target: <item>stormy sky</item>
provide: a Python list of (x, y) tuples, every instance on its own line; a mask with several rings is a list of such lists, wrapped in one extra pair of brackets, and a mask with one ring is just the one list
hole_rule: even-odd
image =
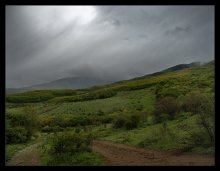
[(108, 79), (114, 81), (133, 78), (151, 73), (182, 63), (188, 63), (196, 61), (206, 62), (214, 59), (214, 6), (6, 6), (6, 87), (19, 87), (42, 83), (51, 81), (66, 77), (83, 77)]

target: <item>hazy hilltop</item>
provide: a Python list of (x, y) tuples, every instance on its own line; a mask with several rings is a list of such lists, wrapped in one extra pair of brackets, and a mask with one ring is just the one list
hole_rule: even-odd
[[(60, 79), (45, 83), (33, 85), (31, 86), (20, 88), (8, 88), (6, 89), (6, 93), (15, 93), (28, 91), (32, 90), (51, 89), (80, 89), (87, 88), (95, 86), (100, 86), (106, 84), (113, 83), (113, 81), (112, 80), (108, 80), (108, 78), (104, 79), (99, 78), (81, 77), (66, 77), (68, 78), (64, 78)], [(162, 74), (168, 72), (181, 70), (187, 68), (198, 66), (200, 65), (200, 62), (192, 62), (194, 63), (186, 64), (179, 64), (161, 71), (150, 74), (132, 79), (131, 80), (141, 79), (148, 76), (154, 76)], [(210, 62), (211, 63), (214, 61)]]
[(53, 81), (46, 83), (35, 85), (29, 87), (27, 88), (34, 89), (59, 89), (72, 88), (72, 89), (87, 88), (96, 85), (100, 85), (108, 83), (110, 83), (110, 81), (98, 78), (80, 77), (67, 77), (69, 78), (64, 78)]
[[(197, 90), (205, 91), (202, 89), (206, 86), (208, 91), (214, 91), (214, 80), (212, 80), (214, 77), (214, 60), (207, 63), (200, 65), (198, 62), (189, 64), (182, 64), (171, 67), (162, 71), (128, 80), (121, 81), (103, 85), (88, 86), (88, 83), (82, 82), (86, 79), (80, 79), (66, 78), (49, 83), (33, 86), (26, 89), (21, 89), (13, 90), (12, 94), (8, 96), (7, 97), (8, 102), (20, 103), (18, 99), (22, 100), (22, 103), (31, 101), (34, 102), (51, 100), (56, 102), (62, 102), (66, 101), (69, 102), (84, 101), (89, 100), (109, 97), (114, 96), (116, 92), (121, 91), (129, 91), (143, 89), (152, 87), (155, 91), (156, 97), (169, 95), (172, 96), (177, 97), (182, 94), (183, 95), (190, 91)], [(89, 88), (82, 89), (84, 88), (73, 89), (74, 83), (78, 83), (75, 85), (82, 85)], [(89, 83), (94, 83), (98, 80), (93, 81)], [(13, 92), (17, 92), (18, 94), (13, 94)], [(68, 88), (62, 88), (62, 86), (66, 87)]]

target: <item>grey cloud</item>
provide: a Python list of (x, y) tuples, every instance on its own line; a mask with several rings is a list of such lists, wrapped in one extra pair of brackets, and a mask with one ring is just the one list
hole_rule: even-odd
[(148, 36), (143, 34), (139, 34), (138, 37), (143, 39), (147, 39), (148, 37)]
[(114, 20), (112, 21), (113, 25), (118, 26), (122, 25), (121, 24), (118, 20)]
[(173, 35), (182, 33), (186, 33), (187, 35), (187, 32), (191, 31), (191, 28), (189, 26), (184, 28), (185, 27), (182, 27), (176, 26), (174, 29), (168, 30), (164, 33), (167, 35)]
[[(45, 6), (6, 6), (6, 87), (13, 87), (26, 86), (51, 81), (65, 77), (97, 77), (112, 80), (120, 80), (132, 78), (155, 72), (180, 63), (187, 63), (195, 61), (208, 61), (214, 59), (214, 6), (96, 6), (92, 7), (96, 14), (95, 18), (87, 24), (81, 25), (78, 22), (81, 17), (71, 18), (71, 9), (64, 19), (61, 14), (66, 13), (57, 6), (52, 10)], [(82, 10), (76, 14), (78, 16), (86, 14), (87, 10)], [(92, 15), (88, 13), (88, 18)]]

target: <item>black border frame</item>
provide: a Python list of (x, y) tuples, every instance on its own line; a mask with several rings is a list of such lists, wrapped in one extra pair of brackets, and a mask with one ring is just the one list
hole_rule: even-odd
[[(216, 44), (217, 42), (217, 18), (216, 20), (217, 14), (217, 7), (216, 0), (209, 0), (211, 1), (203, 0), (199, 0), (201, 1), (195, 0), (196, 1), (191, 0), (185, 1), (187, 0), (159, 0), (155, 1), (151, 0), (134, 0), (126, 1), (126, 3), (122, 1), (115, 1), (115, 2), (107, 0), (99, 0), (91, 1), (67, 0), (63, 0), (59, 2), (58, 1), (40, 0), (32, 1), (34, 0), (2, 0), (0, 9), (1, 13), (1, 17), (2, 25), (1, 29), (2, 49), (1, 62), (2, 66), (0, 67), (1, 69), (1, 74), (2, 78), (1, 81), (1, 85), (4, 85), (4, 86), (1, 86), (1, 93), (2, 101), (0, 109), (1, 109), (0, 120), (0, 141), (1, 139), (0, 149), (1, 153), (2, 153), (0, 158), (1, 166), (5, 166), (5, 89), (5, 63), (5, 30), (5, 14), (6, 10), (5, 6), (10, 5), (213, 5), (215, 8), (215, 94), (219, 94), (219, 90), (216, 87), (218, 88), (218, 84), (217, 77), (219, 76), (217, 70), (218, 70), (216, 62), (218, 63)], [(215, 133), (217, 133), (217, 128), (218, 126), (216, 120), (218, 121), (218, 109), (216, 104), (215, 107), (216, 111), (215, 120)], [(215, 162), (215, 166), (218, 166), (217, 159), (218, 159), (217, 155), (217, 151), (218, 149), (216, 145)], [(103, 167), (95, 167), (95, 170), (99, 168), (103, 169)], [(173, 168), (177, 168), (179, 166), (172, 166)], [(216, 137), (216, 143), (214, 144), (218, 144), (217, 141), (217, 135)], [(91, 169), (91, 168), (86, 166), (83, 168), (87, 168)], [(217, 105), (217, 98), (215, 95), (216, 102)], [(25, 167), (19, 166), (22, 168), (27, 168)], [(129, 168), (135, 168), (131, 166), (130, 166)], [(169, 169), (172, 167), (168, 165)], [(205, 168), (210, 169), (210, 166), (209, 168), (205, 167), (202, 168)], [(40, 166), (41, 169), (44, 166)], [(143, 166), (141, 166), (141, 169), (143, 169)], [(201, 169), (200, 165), (198, 169)]]

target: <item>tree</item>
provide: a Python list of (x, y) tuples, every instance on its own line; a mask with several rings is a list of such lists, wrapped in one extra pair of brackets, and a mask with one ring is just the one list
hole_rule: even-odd
[(31, 106), (28, 106), (24, 108), (24, 114), (26, 117), (27, 118), (26, 121), (23, 126), (26, 128), (28, 134), (28, 138), (30, 138), (38, 129), (40, 125), (39, 117), (38, 115)]
[(175, 115), (179, 110), (179, 104), (176, 100), (175, 98), (171, 97), (167, 96), (169, 97), (165, 97), (158, 100), (155, 104), (155, 111), (154, 113), (157, 121), (160, 122), (163, 117), (167, 115), (168, 119), (173, 119)]
[(183, 110), (187, 112), (191, 112), (195, 114), (197, 114), (199, 111), (199, 106), (202, 106), (200, 105), (204, 102), (202, 102), (205, 97), (206, 96), (202, 93), (198, 91), (194, 91), (189, 93), (185, 96), (185, 97), (184, 101), (181, 107), (182, 107)]
[(215, 142), (214, 121), (215, 123), (214, 118), (215, 113), (214, 104), (214, 97), (210, 96), (204, 96), (201, 103), (198, 107), (198, 110), (199, 118), (197, 123), (205, 129), (207, 134), (208, 134), (210, 141), (214, 147)]
[(205, 94), (201, 94), (200, 96), (199, 103), (196, 103), (198, 104), (194, 106), (194, 110), (197, 112), (195, 114), (198, 116), (196, 121), (196, 125), (201, 129), (195, 130), (197, 129), (192, 129), (191, 125), (184, 124), (180, 124), (179, 127), (180, 129), (185, 131), (187, 133), (188, 137), (185, 137), (184, 140), (181, 140), (184, 144), (191, 148), (193, 147), (202, 146), (210, 146), (214, 147), (215, 146), (215, 142), (214, 119), (215, 112), (214, 107), (214, 96), (209, 95)]

